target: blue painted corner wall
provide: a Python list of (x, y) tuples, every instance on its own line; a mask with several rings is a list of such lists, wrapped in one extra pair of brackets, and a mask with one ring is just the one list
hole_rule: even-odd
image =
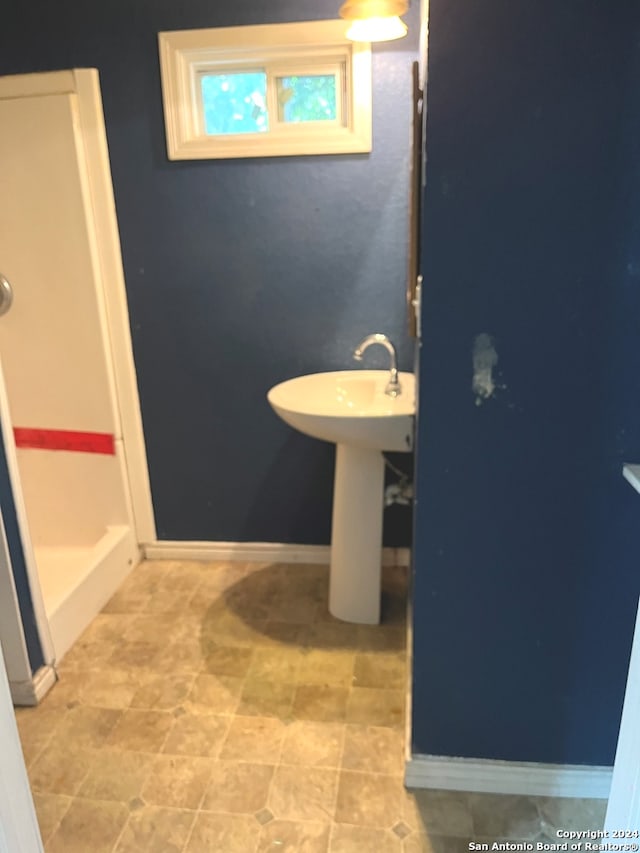
[[(420, 373), (414, 597), (413, 749), (415, 753), (609, 766), (613, 761), (640, 583), (637, 536), (640, 500), (621, 476), (623, 461), (640, 461), (640, 5), (629, 0), (608, 4), (578, 0), (517, 4), (507, 0), (430, 0), (427, 106), (427, 162), (421, 258), (425, 280)], [(494, 370), (495, 392), (486, 400), (472, 392), (474, 340), (489, 334), (499, 360)]]

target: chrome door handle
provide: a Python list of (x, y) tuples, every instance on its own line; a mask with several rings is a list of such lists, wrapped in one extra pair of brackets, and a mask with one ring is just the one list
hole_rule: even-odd
[(11, 307), (13, 300), (13, 291), (10, 283), (5, 276), (0, 273), (0, 316), (1, 316), (7, 313)]

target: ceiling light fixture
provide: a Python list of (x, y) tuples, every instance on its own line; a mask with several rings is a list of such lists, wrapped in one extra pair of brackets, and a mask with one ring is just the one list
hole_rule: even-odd
[(347, 38), (356, 41), (376, 42), (393, 40), (404, 37), (407, 33), (407, 27), (399, 16), (408, 12), (409, 0), (346, 0), (340, 8), (339, 15), (352, 23), (346, 34)]

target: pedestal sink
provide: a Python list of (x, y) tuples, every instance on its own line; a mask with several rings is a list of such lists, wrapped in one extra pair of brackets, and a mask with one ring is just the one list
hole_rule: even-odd
[(384, 462), (382, 451), (412, 451), (415, 405), (415, 381), (412, 373), (399, 373), (402, 392), (397, 398), (385, 394), (390, 371), (378, 370), (346, 370), (299, 376), (274, 386), (266, 395), (275, 412), (288, 424), (307, 435), (337, 444), (332, 526), (329, 608), (333, 615), (344, 621), (376, 625), (380, 620), (381, 558), (384, 479)]

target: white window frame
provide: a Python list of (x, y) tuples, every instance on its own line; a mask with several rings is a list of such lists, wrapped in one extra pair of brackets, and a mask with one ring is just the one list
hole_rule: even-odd
[[(166, 32), (158, 34), (168, 158), (172, 160), (354, 153), (369, 153), (372, 148), (372, 118), (371, 51), (369, 43), (354, 43), (346, 38), (347, 22), (338, 20)], [(267, 95), (269, 118), (269, 130), (253, 133), (206, 135), (199, 77), (207, 73), (235, 73), (246, 71), (265, 70), (268, 78)], [(316, 74), (334, 73), (338, 74), (337, 121), (279, 122), (275, 88), (275, 77)]]

